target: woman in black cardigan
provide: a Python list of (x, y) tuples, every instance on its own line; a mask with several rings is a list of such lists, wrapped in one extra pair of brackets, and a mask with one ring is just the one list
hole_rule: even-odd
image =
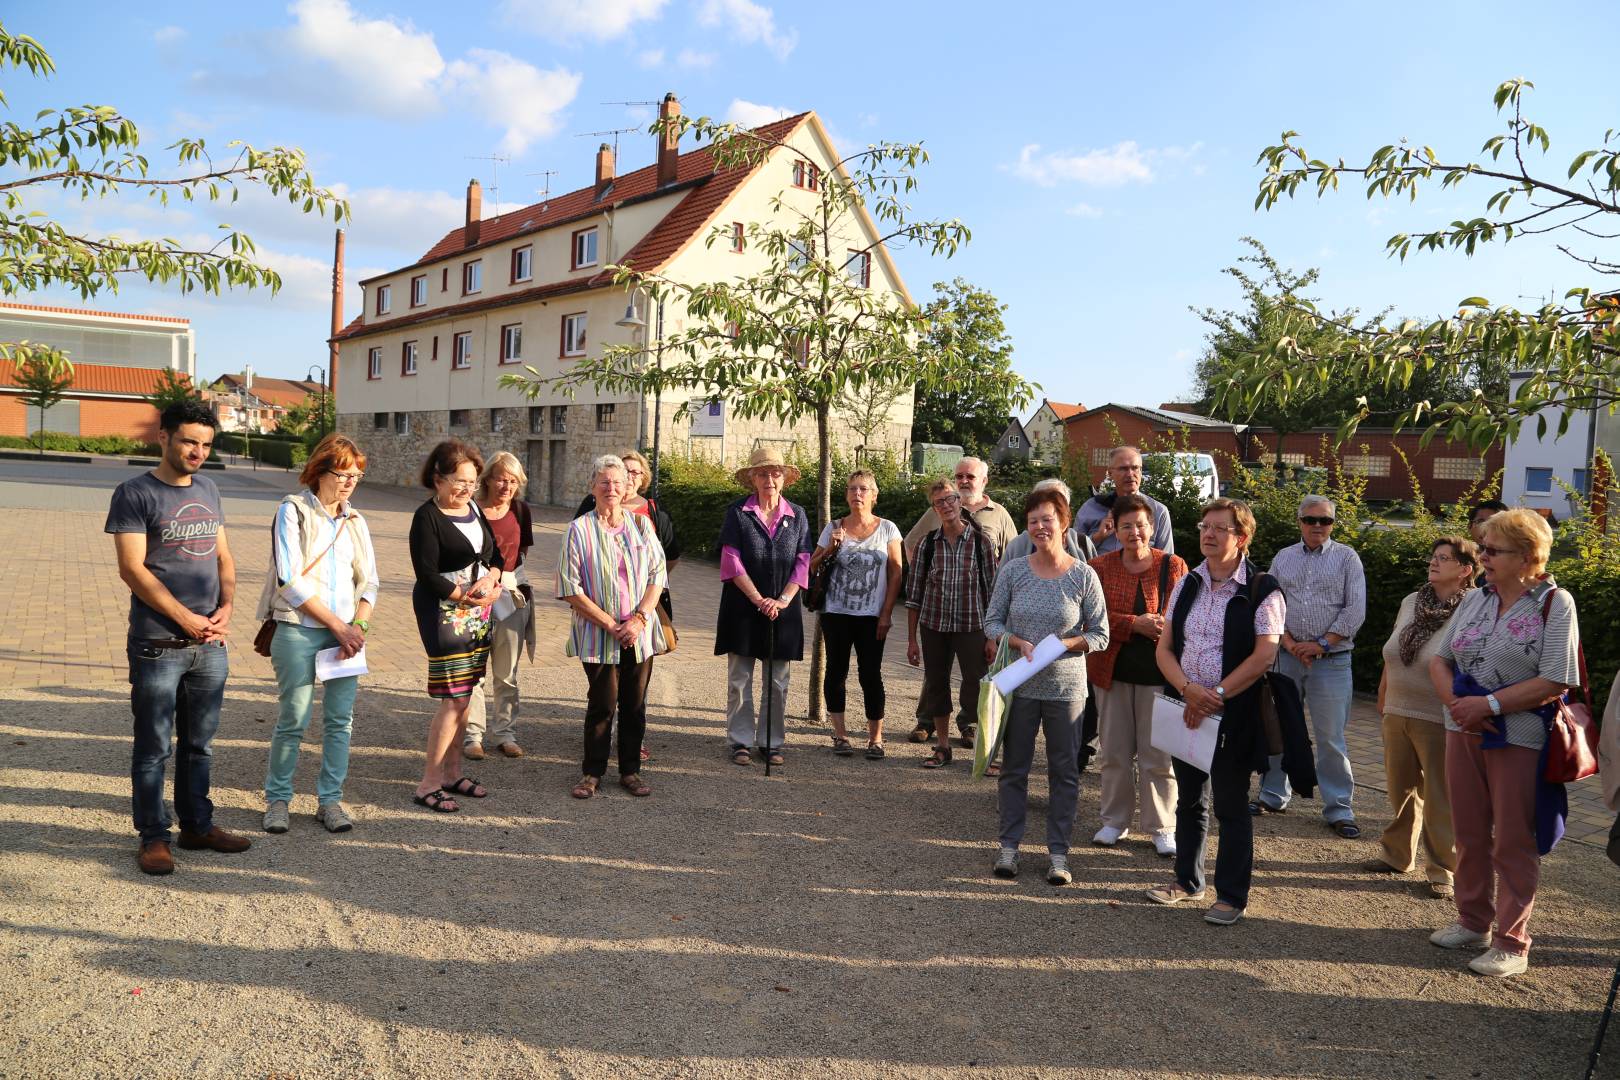
[(484, 462), (476, 449), (455, 439), (437, 445), (422, 466), (421, 483), (435, 494), (414, 513), (408, 543), (416, 579), (412, 599), (419, 633), (428, 658), (428, 694), (440, 701), (429, 727), (423, 776), (413, 801), (439, 813), (460, 810), (455, 796), (483, 798), (489, 791), (475, 779), (461, 775), (461, 754), (451, 752), (464, 740), (470, 695), (484, 675), (489, 649), (490, 610), (499, 595), (503, 564), (491, 528), (472, 500)]

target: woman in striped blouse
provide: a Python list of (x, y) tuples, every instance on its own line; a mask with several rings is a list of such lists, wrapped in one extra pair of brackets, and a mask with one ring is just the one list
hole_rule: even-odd
[(592, 464), (594, 509), (570, 522), (559, 561), (557, 595), (574, 609), (566, 655), (579, 657), (588, 681), (582, 777), (572, 790), (574, 798), (587, 799), (595, 795), (607, 766), (615, 704), (618, 711), (619, 784), (636, 797), (652, 794), (639, 772), (646, 717), (645, 699), (654, 656), (667, 648), (655, 608), (666, 584), (665, 554), (648, 517), (626, 512), (622, 503), (629, 489), (624, 462), (615, 455), (602, 455)]

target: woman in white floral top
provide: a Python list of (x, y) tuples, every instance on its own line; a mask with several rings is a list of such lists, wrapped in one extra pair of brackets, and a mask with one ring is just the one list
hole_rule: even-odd
[(1532, 510), (1517, 509), (1498, 514), (1486, 522), (1480, 551), (1487, 584), (1460, 603), (1447, 635), (1430, 663), (1431, 680), (1446, 709), (1446, 771), (1456, 837), (1457, 863), (1455, 878), (1456, 921), (1430, 936), (1434, 945), (1456, 949), (1491, 946), (1469, 964), (1474, 972), (1499, 978), (1524, 972), (1531, 940), (1527, 927), (1538, 885), (1537, 798), (1549, 703), (1578, 681), (1578, 629), (1573, 598), (1544, 573), (1553, 537), (1548, 523)]

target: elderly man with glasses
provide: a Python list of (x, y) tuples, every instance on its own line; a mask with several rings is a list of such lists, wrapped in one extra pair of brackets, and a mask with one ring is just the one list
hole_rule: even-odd
[(1175, 553), (1171, 520), (1167, 507), (1140, 491), (1143, 475), (1143, 458), (1137, 447), (1125, 445), (1115, 448), (1109, 455), (1109, 475), (1113, 483), (1112, 490), (1093, 497), (1083, 504), (1075, 515), (1074, 528), (1080, 535), (1089, 537), (1100, 556), (1121, 548), (1120, 540), (1113, 535), (1112, 507), (1117, 497), (1134, 494), (1148, 502), (1152, 514), (1153, 536), (1151, 547), (1169, 554)]
[[(989, 467), (979, 458), (968, 456), (958, 461), (953, 472), (952, 481), (959, 499), (960, 516), (977, 530), (993, 553), (993, 565), (999, 565), (1008, 546), (1021, 531), (1005, 508), (985, 493)], [(927, 536), (941, 527), (941, 516), (932, 506), (919, 519), (904, 539), (904, 553), (909, 563), (916, 564), (920, 545)], [(934, 719), (925, 710), (919, 697), (915, 727), (909, 737), (910, 742), (921, 743), (931, 740), (934, 733)], [(976, 714), (970, 712), (958, 716), (958, 727), (963, 733), (963, 745), (972, 746)]]
[[(1270, 569), (1287, 596), (1287, 617), (1276, 669), (1298, 685), (1309, 714), (1315, 746), (1316, 769), (1326, 823), (1340, 838), (1355, 839), (1361, 835), (1352, 810), (1354, 783), (1345, 735), (1352, 701), (1352, 655), (1354, 637), (1365, 619), (1366, 584), (1362, 564), (1354, 550), (1331, 539), (1336, 517), (1334, 503), (1322, 495), (1307, 495), (1297, 510), (1302, 541), (1277, 552)], [(1255, 815), (1284, 812), (1293, 793), (1276, 755), (1249, 810)]]

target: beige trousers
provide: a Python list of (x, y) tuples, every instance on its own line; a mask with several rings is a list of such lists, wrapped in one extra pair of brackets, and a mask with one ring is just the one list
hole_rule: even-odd
[(1148, 835), (1174, 830), (1177, 787), (1169, 754), (1151, 746), (1151, 723), (1154, 695), (1159, 686), (1116, 681), (1109, 689), (1093, 686), (1098, 711), (1101, 824), (1126, 832), (1139, 811), (1139, 828)]
[(1392, 867), (1403, 872), (1413, 868), (1420, 832), (1428, 881), (1451, 885), (1457, 861), (1451, 804), (1446, 782), (1446, 732), (1443, 723), (1389, 714), (1383, 717), (1382, 728), (1388, 797), (1395, 816), (1381, 836), (1381, 857)]

